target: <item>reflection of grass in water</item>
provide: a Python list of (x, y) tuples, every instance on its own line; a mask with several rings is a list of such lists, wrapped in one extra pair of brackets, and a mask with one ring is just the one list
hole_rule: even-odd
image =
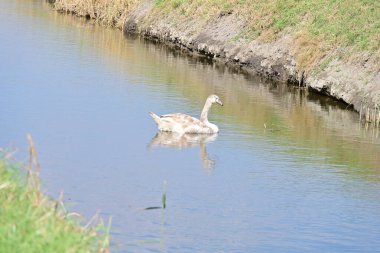
[(158, 245), (159, 243), (161, 250), (161, 252), (165, 252), (164, 247), (165, 249), (165, 213), (164, 208), (161, 208), (160, 227), (159, 238), (155, 239), (148, 239), (136, 240), (132, 240), (125, 243), (128, 245)]
[[(306, 70), (311, 70), (322, 63), (324, 57), (332, 54), (336, 58), (348, 59), (355, 53), (367, 51), (379, 59), (380, 55), (379, 33), (380, 23), (379, 1), (341, 1), (311, 0), (307, 1), (289, 0), (206, 0), (156, 0), (154, 10), (150, 14), (155, 17), (164, 16), (168, 13), (174, 14), (173, 23), (187, 22), (190, 18), (204, 23), (222, 13), (234, 13), (242, 18), (245, 22), (245, 27), (242, 31), (238, 31), (239, 36), (249, 40), (256, 39), (267, 42), (274, 40), (281, 36), (283, 31), (294, 35), (293, 48), (297, 61), (297, 65)], [(143, 0), (98, 0), (94, 1), (76, 0), (53, 0), (57, 9), (71, 12), (94, 19), (104, 24), (122, 27), (130, 10), (137, 4), (141, 4)], [(333, 50), (341, 47), (347, 48), (338, 53)]]
[[(366, 168), (375, 168), (380, 162), (376, 157), (380, 151), (378, 146), (364, 142), (375, 142), (364, 135), (358, 142), (355, 137), (347, 138), (345, 136), (362, 135), (361, 131), (352, 119), (354, 114), (337, 106), (323, 102), (324, 97), (319, 97), (310, 102), (309, 95), (303, 95), (299, 92), (290, 90), (287, 86), (266, 84), (254, 85), (248, 84), (261, 82), (227, 68), (223, 65), (201, 63), (194, 58), (174, 49), (144, 41), (141, 47), (137, 46), (132, 50), (126, 50), (126, 45), (133, 42), (128, 40), (124, 41), (117, 33), (99, 27), (95, 27), (96, 32), (81, 31), (81, 36), (87, 39), (93, 48), (101, 52), (114, 71), (135, 76), (143, 76), (151, 86), (157, 86), (157, 91), (168, 92), (178, 97), (183, 97), (190, 101), (191, 109), (198, 113), (203, 105), (205, 97), (212, 93), (219, 93), (225, 105), (222, 110), (217, 108), (212, 110), (211, 121), (216, 114), (216, 123), (226, 122), (229, 117), (235, 119), (230, 129), (238, 131), (240, 128), (258, 130), (254, 133), (275, 140), (279, 145), (288, 146), (290, 141), (301, 147), (316, 149), (329, 148), (330, 155), (329, 161), (333, 164), (344, 164), (351, 167)], [(77, 20), (63, 17), (58, 19), (66, 25), (76, 24)], [(265, 122), (270, 129), (275, 127), (276, 131), (261, 131)], [(159, 81), (157, 77), (157, 71), (159, 71)], [(367, 158), (372, 156), (372, 160)]]
[[(90, 228), (80, 227), (77, 220), (72, 219), (78, 214), (67, 212), (62, 201), (55, 201), (43, 195), (40, 189), (39, 169), (34, 147), (32, 144), (30, 150), (32, 155), (30, 163), (28, 167), (28, 175), (26, 183), (21, 179), (20, 172), (21, 164), (10, 163), (6, 154), (2, 154), (2, 158), (0, 164), (0, 252), (4, 253), (9, 252), (108, 252), (109, 238), (109, 227), (106, 229), (101, 221), (96, 227)], [(102, 231), (106, 232), (103, 236), (99, 236)]]
[[(286, 146), (291, 142), (303, 147), (307, 147), (315, 149), (328, 148), (331, 156), (330, 162), (334, 164), (344, 164), (355, 167), (376, 167), (376, 161), (368, 160), (368, 156), (375, 157), (379, 150), (375, 145), (365, 145), (352, 139), (344, 139), (340, 137), (359, 133), (351, 119), (355, 113), (340, 108), (339, 103), (334, 103), (323, 102), (323, 106), (317, 105), (321, 102), (317, 99), (311, 102), (302, 90), (295, 89), (282, 85), (275, 86), (269, 83), (258, 86), (247, 84), (251, 82), (257, 83), (260, 81), (247, 79), (242, 75), (231, 72), (231, 76), (223, 67), (212, 64), (198, 64), (186, 65), (186, 61), (196, 61), (191, 57), (184, 56), (178, 57), (178, 51), (160, 46), (164, 53), (157, 53), (157, 49), (151, 49), (149, 54), (144, 54), (144, 60), (137, 57), (133, 59), (137, 62), (143, 62), (149, 66), (148, 71), (144, 72), (148, 80), (154, 80), (155, 70), (160, 69), (161, 82), (151, 82), (170, 87), (169, 91), (177, 96), (186, 98), (194, 106), (195, 112), (201, 109), (205, 97), (220, 90), (225, 95), (221, 97), (225, 104), (224, 108), (213, 108), (210, 117), (216, 123), (222, 123), (227, 118), (232, 118), (236, 121), (231, 122), (231, 129), (240, 130), (244, 125), (244, 129), (251, 128), (256, 134), (263, 135), (264, 123), (268, 126), (265, 136), (275, 140), (278, 144)], [(134, 74), (143, 74), (137, 69), (128, 69)], [(171, 59), (169, 63), (161, 54), (169, 55)], [(330, 125), (326, 128), (326, 120), (330, 120)], [(120, 49), (119, 55), (123, 54), (124, 49)], [(342, 124), (346, 123), (347, 127), (341, 128)], [(154, 46), (147, 41), (147, 45)], [(368, 141), (364, 137), (362, 141)], [(353, 149), (348, 147), (357, 147)]]
[(154, 210), (160, 209), (161, 211), (160, 234), (159, 232), (160, 237), (158, 239), (154, 239), (136, 240), (129, 241), (125, 244), (130, 245), (136, 245), (134, 244), (140, 245), (159, 244), (162, 252), (164, 252), (164, 248), (165, 246), (164, 242), (165, 230), (165, 219), (166, 199), (166, 189), (167, 183), (165, 180), (163, 183), (163, 189), (161, 201), (162, 201), (162, 206), (160, 207), (150, 207), (142, 209), (141, 210), (141, 211)]

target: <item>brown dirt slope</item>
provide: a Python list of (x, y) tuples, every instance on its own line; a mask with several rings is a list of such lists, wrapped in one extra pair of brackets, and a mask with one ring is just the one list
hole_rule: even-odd
[[(226, 63), (238, 65), (251, 73), (258, 74), (274, 80), (305, 86), (310, 89), (336, 98), (354, 106), (357, 111), (362, 111), (374, 120), (378, 116), (378, 106), (380, 106), (380, 72), (378, 58), (367, 53), (358, 54), (348, 60), (341, 60), (330, 55), (320, 60), (320, 65), (315, 65), (313, 69), (306, 69), (297, 59), (297, 52), (295, 45), (302, 46), (302, 39), (291, 33), (285, 31), (275, 40), (268, 42), (264, 42), (257, 40), (249, 40), (238, 37), (246, 27), (245, 20), (232, 11), (224, 11), (215, 16), (205, 20), (194, 15), (190, 16), (180, 16), (176, 13), (159, 12), (154, 6), (154, 1), (145, 1), (137, 6), (128, 14), (124, 29), (127, 32), (132, 32), (168, 43), (173, 43), (190, 51), (200, 53)], [(311, 50), (317, 50), (308, 44), (303, 46), (309, 46)], [(345, 50), (343, 47), (335, 51)]]
[[(171, 1), (175, 6), (166, 5), (158, 6), (161, 1), (145, 0), (98, 0), (91, 2), (79, 0), (56, 0), (56, 9), (72, 12), (78, 15), (90, 17), (104, 23), (122, 27), (127, 33), (136, 33), (140, 35), (174, 45), (193, 53), (205, 55), (223, 63), (239, 67), (251, 73), (263, 76), (273, 80), (303, 86), (315, 91), (343, 101), (353, 106), (356, 110), (366, 114), (366, 119), (373, 122), (380, 119), (380, 58), (378, 54), (363, 50), (356, 51), (349, 47), (338, 44), (326, 50), (321, 42), (313, 38), (306, 32), (299, 31), (286, 28), (275, 35), (269, 30), (265, 35), (265, 22), (256, 21), (262, 31), (261, 35), (255, 39), (251, 36), (245, 36), (254, 23), (251, 19), (255, 18), (254, 13), (246, 15), (242, 10), (236, 11), (232, 8), (223, 9), (219, 6), (211, 11), (203, 10), (203, 4), (193, 7), (198, 13), (191, 13), (183, 8), (177, 8), (183, 1)], [(269, 37), (272, 39), (259, 39), (262, 37)], [(200, 1), (192, 1), (195, 5)], [(262, 16), (257, 18), (266, 18)]]

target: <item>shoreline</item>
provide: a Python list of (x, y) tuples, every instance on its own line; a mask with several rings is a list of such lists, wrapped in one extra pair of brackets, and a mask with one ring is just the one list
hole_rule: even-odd
[(62, 191), (58, 201), (53, 199), (45, 194), (41, 189), (40, 174), (40, 168), (35, 147), (31, 135), (28, 134), (29, 148), (29, 164), (25, 165), (19, 162), (13, 158), (13, 154), (0, 149), (0, 210), (1, 212), (0, 221), (2, 225), (0, 228), (0, 252), (92, 252), (105, 253), (109, 252), (109, 227), (105, 228), (104, 224), (98, 217), (94, 216), (85, 227), (83, 226), (78, 218), (78, 214), (69, 212), (64, 205)]
[[(328, 96), (346, 103), (360, 114), (361, 121), (370, 122), (376, 126), (380, 126), (380, 64), (377, 54), (365, 51), (353, 53), (349, 59), (341, 59), (342, 52), (349, 51), (349, 47), (336, 48), (327, 55), (309, 65), (301, 63), (303, 61), (312, 59), (313, 55), (308, 58), (300, 58), (305, 52), (295, 48), (295, 44), (300, 43), (296, 33), (290, 29), (286, 29), (280, 32), (275, 39), (268, 41), (246, 38), (242, 35), (248, 22), (231, 8), (226, 11), (221, 11), (216, 15), (211, 15), (207, 19), (194, 15), (184, 15), (185, 10), (175, 6), (168, 7), (163, 1), (158, 1), (163, 6), (157, 7), (157, 1), (134, 1), (125, 0), (124, 5), (114, 6), (115, 9), (120, 8), (118, 17), (114, 16), (104, 21), (104, 15), (100, 12), (105, 10), (100, 3), (106, 3), (106, 0), (100, 0), (98, 11), (93, 11), (96, 7), (92, 6), (92, 12), (86, 12), (86, 8), (78, 9), (78, 5), (71, 5), (77, 8), (63, 6), (61, 2), (82, 2), (78, 0), (56, 0), (54, 9), (96, 20), (102, 23), (122, 29), (124, 33), (133, 34), (174, 46), (191, 54), (202, 55), (226, 65), (241, 69), (250, 74), (260, 76), (273, 81), (301, 87), (320, 94)], [(318, 44), (310, 46), (310, 42), (303, 42), (306, 49), (310, 51), (318, 49)]]

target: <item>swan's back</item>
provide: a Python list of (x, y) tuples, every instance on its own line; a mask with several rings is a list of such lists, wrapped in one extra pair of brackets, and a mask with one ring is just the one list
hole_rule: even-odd
[(206, 124), (195, 118), (185, 114), (179, 113), (169, 114), (158, 116), (151, 112), (152, 119), (153, 118), (157, 124), (160, 131), (170, 132), (185, 133), (212, 133), (212, 131)]

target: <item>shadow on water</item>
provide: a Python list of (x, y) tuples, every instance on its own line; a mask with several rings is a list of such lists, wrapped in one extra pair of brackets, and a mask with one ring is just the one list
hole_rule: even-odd
[[(203, 104), (203, 100), (210, 94), (215, 93), (220, 95), (226, 106), (223, 110), (215, 110), (214, 120), (219, 124), (228, 124), (232, 131), (236, 131), (244, 135), (248, 132), (253, 132), (286, 147), (290, 143), (304, 147), (296, 150), (283, 151), (298, 154), (301, 160), (305, 155), (304, 150), (326, 157), (326, 162), (332, 164), (344, 164), (354, 169), (350, 173), (363, 175), (363, 168), (367, 171), (368, 175), (380, 174), (379, 137), (379, 129), (372, 129), (366, 130), (359, 122), (359, 115), (345, 104), (339, 101), (301, 89), (283, 84), (271, 83), (259, 77), (254, 77), (239, 68), (232, 68), (203, 56), (195, 55), (190, 55), (184, 51), (173, 46), (167, 46), (157, 42), (134, 36), (125, 35), (113, 29), (100, 27), (87, 20), (53, 12), (49, 14), (61, 26), (75, 29), (81, 39), (83, 48), (90, 47), (100, 53), (105, 62), (105, 66), (122, 74), (127, 73), (134, 76), (145, 76), (143, 85), (147, 85), (153, 101), (176, 97), (190, 101), (191, 111), (195, 114), (199, 113), (195, 107), (199, 108)], [(142, 85), (139, 79), (135, 79), (135, 85)]]
[(148, 148), (157, 147), (174, 148), (179, 149), (190, 148), (199, 146), (200, 157), (203, 167), (207, 172), (211, 173), (215, 166), (215, 160), (210, 158), (207, 152), (206, 147), (206, 143), (211, 143), (216, 140), (218, 134), (182, 134), (167, 132), (163, 132), (159, 131), (154, 137), (150, 143)]
[[(299, 154), (301, 159), (305, 158), (303, 151), (313, 152), (327, 158), (326, 162), (333, 164), (345, 164), (351, 167), (358, 168), (357, 173), (363, 175), (364, 168), (369, 175), (380, 173), (380, 158), (377, 154), (379, 150), (379, 129), (373, 128), (368, 131), (359, 123), (359, 115), (355, 112), (345, 103), (295, 87), (284, 84), (271, 83), (260, 78), (251, 76), (236, 68), (231, 68), (219, 63), (213, 62), (203, 57), (189, 55), (176, 48), (170, 47), (144, 40), (148, 51), (162, 50), (171, 61), (176, 62), (175, 59), (184, 59), (193, 71), (182, 71), (180, 64), (173, 63), (169, 66), (175, 69), (176, 77), (169, 71), (163, 74), (169, 86), (179, 94), (193, 101), (200, 103), (202, 98), (211, 93), (221, 94), (226, 106), (223, 111), (216, 111), (218, 124), (228, 121), (236, 132), (253, 131), (260, 135), (264, 134), (267, 138), (275, 140), (277, 144), (283, 143), (284, 147), (290, 143), (304, 147), (304, 149), (295, 150), (291, 149), (283, 151)], [(258, 131), (261, 129), (266, 129), (271, 131)], [(169, 84), (176, 83), (175, 87)], [(354, 169), (350, 172), (355, 173)]]

